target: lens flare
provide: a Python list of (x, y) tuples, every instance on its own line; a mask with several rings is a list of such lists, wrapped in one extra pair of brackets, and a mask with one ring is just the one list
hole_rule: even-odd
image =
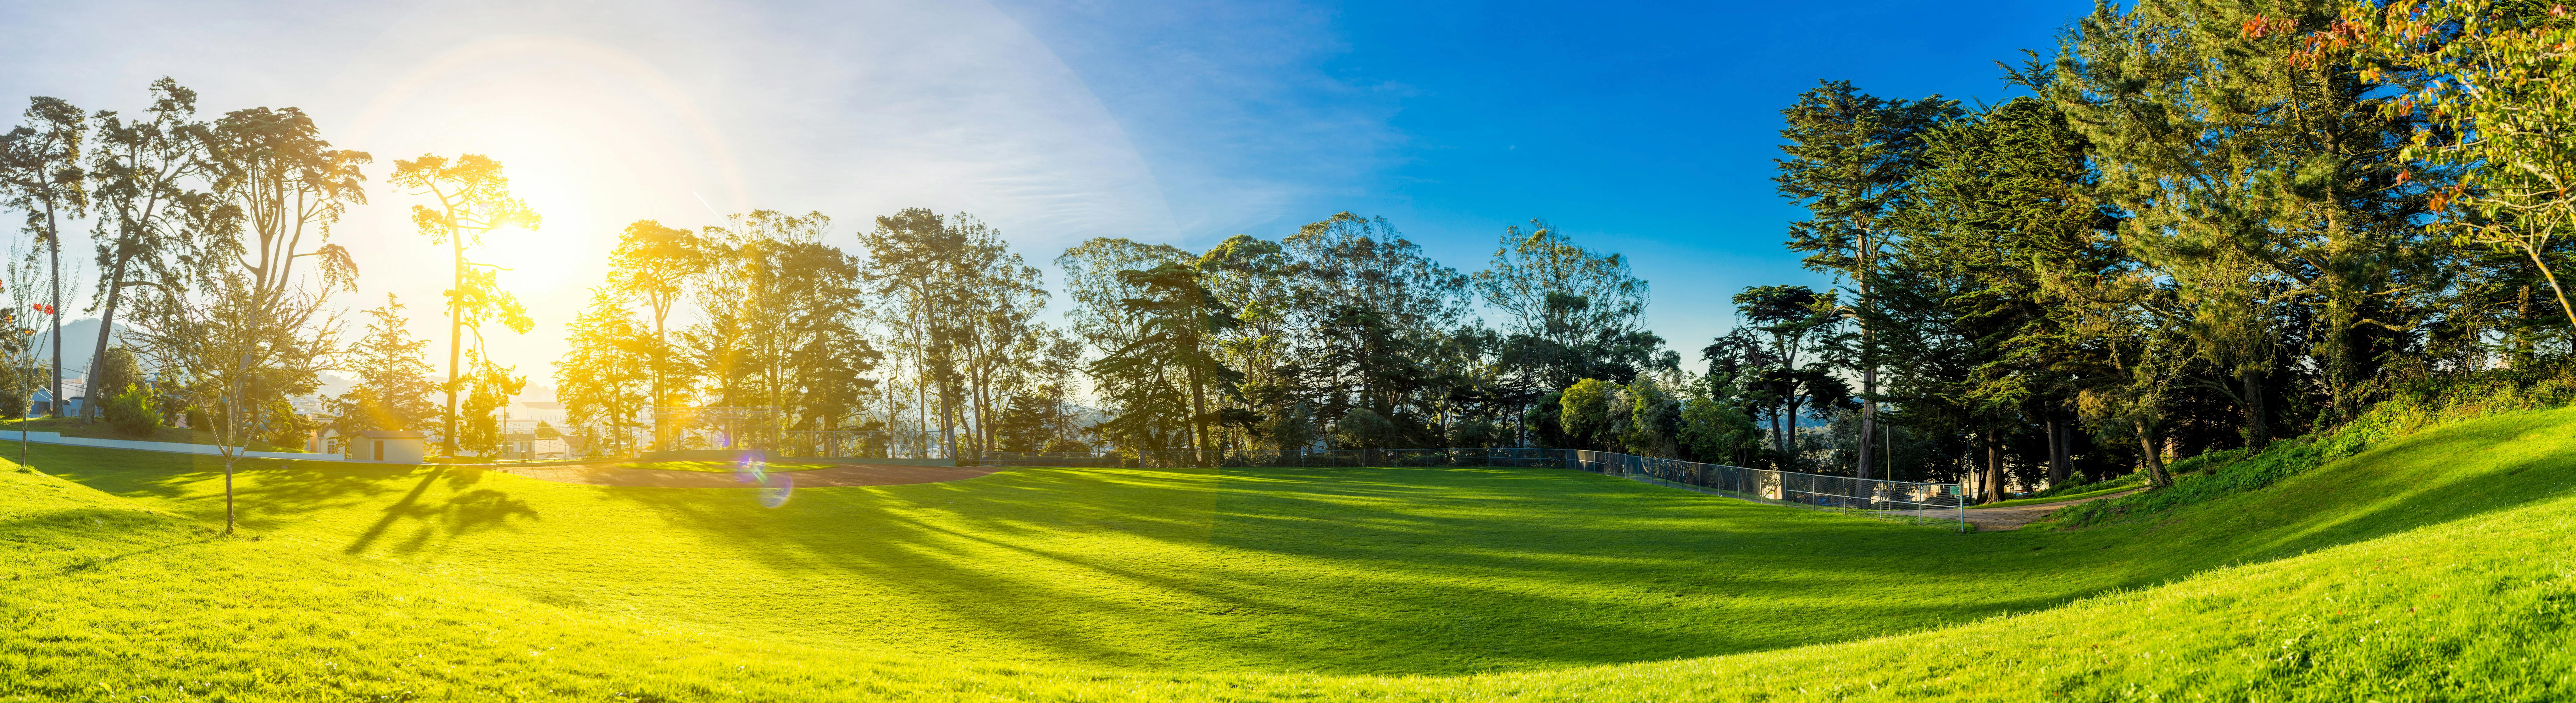
[(768, 475), (765, 469), (765, 463), (757, 454), (746, 454), (737, 463), (733, 472), (734, 479), (739, 483), (757, 485), (763, 484)]
[(792, 476), (788, 474), (775, 474), (768, 477), (759, 491), (759, 501), (766, 508), (779, 508), (789, 500), (793, 490)]

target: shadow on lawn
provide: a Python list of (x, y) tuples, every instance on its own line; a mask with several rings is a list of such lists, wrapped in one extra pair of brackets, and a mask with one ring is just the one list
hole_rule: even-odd
[[(542, 519), (532, 505), (494, 488), (473, 488), (485, 475), (481, 468), (442, 465), (402, 466), (309, 463), (245, 458), (236, 463), (235, 484), (236, 521), (246, 530), (272, 530), (315, 514), (364, 509), (393, 500), (380, 518), (343, 551), (354, 554), (367, 550), (398, 528), (409, 529), (393, 551), (412, 553), (440, 536), (452, 537), (505, 526), (514, 519)], [(37, 466), (57, 475), (118, 496), (154, 498), (196, 519), (220, 524), (223, 514), (221, 457), (40, 444), (34, 451)], [(424, 501), (428, 488), (444, 482), (443, 499)]]
[[(543, 517), (526, 501), (513, 498), (505, 492), (489, 488), (471, 488), (483, 478), (483, 468), (434, 465), (415, 468), (419, 478), (401, 499), (383, 509), (381, 517), (342, 550), (348, 554), (362, 554), (400, 524), (411, 523), (409, 537), (391, 550), (397, 553), (415, 553), (441, 534), (450, 538), (506, 526), (513, 517), (539, 521)], [(448, 497), (442, 501), (422, 501), (422, 496), (443, 479)]]
[[(1927, 546), (1958, 545), (1960, 536), (1860, 519), (1731, 502), (1626, 481), (1539, 470), (1420, 469), (1185, 471), (1023, 469), (956, 484), (807, 492), (785, 511), (761, 512), (744, 497), (675, 490), (620, 490), (613, 495), (650, 506), (671, 525), (714, 534), (744, 557), (786, 571), (825, 565), (872, 577), (899, 571), (888, 583), (942, 616), (962, 620), (1063, 658), (1108, 665), (1162, 664), (1158, 648), (1229, 652), (1216, 666), (1349, 672), (1450, 672), (1695, 656), (1861, 637), (2057, 600), (2056, 594), (1998, 594), (1926, 607), (1832, 604), (1831, 593), (1853, 581), (1885, 581), (1914, 572), (1902, 564), (1819, 563), (1778, 570), (1776, 546), (1745, 543), (1762, 532), (1735, 519), (1763, 509), (1810, 529), (1836, 529)], [(1567, 519), (1533, 521), (1531, 506), (1553, 507)], [(1097, 538), (1150, 540), (1130, 547), (1082, 542)]]
[[(1334, 673), (1441, 673), (1666, 659), (1848, 640), (2051, 606), (2109, 590), (2156, 585), (2227, 563), (2276, 558), (2560, 497), (2576, 476), (2563, 430), (2576, 413), (2536, 429), (2474, 423), (2415, 436), (2259, 492), (2196, 506), (2168, 517), (2083, 530), (1961, 534), (1734, 500), (1559, 469), (1018, 469), (954, 483), (801, 490), (783, 509), (760, 508), (754, 489), (572, 488), (645, 508), (667, 525), (813, 588), (771, 596), (788, 612), (801, 600), (847, 599), (872, 586), (925, 619), (974, 628), (1049, 658), (1096, 665), (1298, 670)], [(345, 550), (425, 550), (431, 541), (543, 519), (534, 508), (462, 467), (335, 469), (255, 470), (243, 493), (261, 520), (344, 506), (387, 507)], [(180, 497), (202, 516), (207, 471), (183, 461), (58, 473), (112, 492)], [(2424, 464), (2502, 450), (2523, 454), (2476, 474), (2429, 472)]]

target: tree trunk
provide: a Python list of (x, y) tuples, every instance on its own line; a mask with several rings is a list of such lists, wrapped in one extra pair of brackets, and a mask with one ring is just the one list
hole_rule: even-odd
[(2065, 445), (2061, 441), (2061, 434), (2068, 433), (2068, 429), (2063, 423), (2051, 418), (2047, 423), (2047, 440), (2050, 451), (2050, 467), (2048, 475), (2051, 487), (2057, 486), (2068, 478), (2068, 458)]
[(1192, 424), (1196, 431), (1197, 439), (1194, 465), (1203, 468), (1208, 465), (1211, 440), (1204, 399), (1204, 386), (1199, 368), (1194, 363), (1188, 367), (1188, 376), (1191, 388), (1193, 417)]
[(1987, 458), (1985, 469), (1985, 486), (1986, 502), (2001, 501), (2005, 486), (2002, 473), (2002, 455), (1998, 433), (1988, 429), (1985, 433), (1985, 447)]
[(2243, 388), (2245, 408), (2243, 433), (2248, 447), (2259, 452), (2269, 444), (2270, 436), (2267, 424), (2261, 372), (2249, 371), (2240, 373)]
[[(97, 416), (98, 397), (102, 391), (100, 384), (105, 352), (108, 348), (123, 285), (123, 274), (128, 259), (120, 256), (113, 266), (103, 307), (99, 335), (94, 346), (92, 360), (88, 372), (89, 386), (87, 394), (92, 400), (84, 403), (82, 419), (85, 424)], [(120, 255), (123, 248), (120, 241)]]
[(2167, 473), (2163, 462), (2160, 449), (2154, 440), (2152, 433), (2143, 421), (2134, 424), (2142, 449), (2142, 456), (2150, 473), (2150, 481), (2154, 487), (2168, 487), (2172, 485), (2172, 479)]
[[(1862, 479), (1873, 478), (1874, 439), (1876, 435), (1874, 395), (1876, 391), (1875, 365), (1870, 356), (1873, 331), (1865, 314), (1861, 320), (1863, 367), (1862, 373), (1863, 399), (1859, 428), (1856, 476)], [(1874, 248), (1865, 229), (1860, 238), (1861, 259), (1858, 280), (1861, 307), (1866, 312), (1870, 303), (1870, 272), (1874, 266)]]
[(49, 209), (48, 238), (51, 242), (49, 249), (51, 271), (49, 276), (51, 335), (50, 339), (52, 366), (50, 391), (52, 399), (48, 414), (57, 417), (63, 416), (63, 406), (67, 401), (63, 393), (62, 343), (60, 303), (59, 256), (60, 244), (58, 231), (51, 220), (52, 216)]
[(667, 449), (666, 420), (662, 411), (667, 401), (665, 379), (668, 366), (668, 351), (665, 330), (666, 306), (657, 308), (655, 323), (655, 340), (650, 407), (653, 417), (653, 423), (651, 447), (656, 450)]
[(449, 233), (454, 249), (452, 285), (449, 295), (450, 341), (450, 356), (445, 389), (444, 433), (442, 439), (442, 452), (451, 457), (457, 454), (458, 400), (457, 395), (458, 366), (461, 360), (461, 309), (463, 256), (461, 235), (452, 228)]

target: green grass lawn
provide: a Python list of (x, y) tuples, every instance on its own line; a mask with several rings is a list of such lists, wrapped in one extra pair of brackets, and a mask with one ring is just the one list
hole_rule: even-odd
[(2571, 695), (2569, 553), (2576, 550), (2576, 410), (2497, 416), (2418, 434), (2256, 492), (2088, 530), (1968, 533), (1738, 501), (1589, 474), (1552, 469), (1020, 469), (948, 484), (799, 490), (783, 508), (761, 508), (755, 489), (610, 488), (550, 483), (467, 467), (256, 468), (241, 474), (244, 535), (220, 538), (220, 475), (196, 457), (39, 446), (35, 473), (0, 473), (0, 694), (16, 700), (575, 699), (605, 700), (1008, 699), (1436, 700), (1509, 697), (1562, 700), (1891, 699), (2544, 699)]
[[(719, 461), (676, 461), (640, 461), (615, 464), (616, 468), (687, 471), (719, 473), (731, 473), (741, 469), (741, 462)], [(770, 461), (762, 464), (762, 469), (769, 472), (789, 472), (831, 468), (836, 464)]]

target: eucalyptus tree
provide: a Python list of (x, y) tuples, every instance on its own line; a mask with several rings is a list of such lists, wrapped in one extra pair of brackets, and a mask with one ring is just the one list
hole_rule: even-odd
[(776, 426), (762, 429), (835, 428), (858, 409), (858, 396), (874, 384), (863, 376), (875, 367), (879, 355), (861, 333), (862, 262), (856, 256), (821, 242), (830, 220), (819, 212), (798, 216), (767, 209), (728, 218), (728, 226), (708, 228), (705, 245), (709, 263), (695, 294), (704, 320), (683, 335), (697, 355), (715, 406), (774, 408)]
[(62, 404), (61, 265), (61, 228), (65, 220), (84, 218), (89, 204), (86, 173), (81, 167), (88, 124), (83, 112), (59, 97), (33, 97), (23, 115), (26, 122), (0, 137), (0, 203), (25, 213), (25, 229), (44, 247), (49, 261), (47, 314), (50, 319), (52, 413), (59, 415)]
[[(1278, 242), (1236, 234), (1204, 252), (1194, 262), (1204, 286), (1227, 306), (1237, 323), (1216, 333), (1213, 344), (1227, 365), (1244, 373), (1244, 381), (1227, 397), (1239, 396), (1245, 410), (1260, 414), (1274, 431), (1292, 414), (1289, 408), (1303, 396), (1301, 366), (1292, 356), (1294, 306), (1298, 293), (1299, 265)], [(1237, 428), (1243, 435), (1237, 443), (1249, 445), (1254, 428)], [(1278, 438), (1273, 432), (1274, 445), (1286, 450), (1303, 447), (1275, 443)], [(1306, 433), (1290, 431), (1291, 440)]]
[[(667, 329), (672, 312), (677, 308), (688, 285), (711, 265), (707, 242), (690, 230), (667, 227), (648, 219), (627, 225), (610, 257), (609, 287), (617, 293), (641, 301), (651, 320), (651, 340), (645, 353), (649, 361), (649, 397), (640, 409), (654, 415), (651, 446), (662, 449), (669, 442), (671, 430), (661, 409), (681, 404), (687, 390), (674, 386), (674, 381), (689, 375), (673, 352)], [(601, 302), (594, 297), (594, 309)]]
[(452, 161), (432, 153), (412, 160), (397, 160), (391, 184), (434, 199), (437, 206), (415, 204), (411, 211), (415, 228), (434, 243), (451, 245), (452, 284), (448, 292), (449, 345), (444, 429), (441, 441), (445, 453), (456, 454), (459, 436), (459, 393), (470, 379), (461, 378), (465, 334), (472, 332), (480, 349), (482, 322), (497, 321), (522, 334), (532, 325), (515, 297), (498, 288), (494, 265), (468, 261), (467, 247), (479, 244), (483, 234), (512, 225), (535, 231), (541, 224), (541, 217), (512, 194), (501, 164), (482, 155), (466, 154)]
[(179, 385), (199, 407), (210, 409), (211, 428), (226, 469), (227, 533), (233, 524), (232, 473), (252, 429), (274, 421), (285, 396), (311, 394), (339, 335), (337, 321), (323, 306), (332, 290), (353, 289), (357, 270), (347, 249), (330, 241), (331, 228), (351, 205), (365, 202), (361, 167), (372, 160), (365, 152), (332, 149), (308, 115), (295, 108), (233, 110), (214, 124), (206, 141), (218, 202), (190, 226), (200, 232), (186, 256), (188, 288), (166, 288), (136, 303), (137, 332), (156, 369), (183, 380)]
[(1544, 221), (1532, 220), (1528, 230), (1508, 226), (1488, 267), (1471, 278), (1485, 304), (1502, 313), (1513, 363), (1534, 387), (1552, 389), (1568, 387), (1575, 379), (1590, 377), (1625, 383), (1653, 361), (1662, 341), (1641, 328), (1649, 292), (1647, 283), (1633, 275), (1622, 255), (1600, 253), (1580, 247)]
[[(944, 216), (924, 208), (910, 208), (876, 219), (876, 227), (857, 236), (869, 259), (860, 279), (868, 296), (880, 301), (877, 318), (895, 333), (890, 342), (908, 368), (917, 417), (936, 407), (936, 423), (945, 450), (955, 455), (957, 425), (972, 420), (978, 427), (969, 443), (989, 443), (990, 435), (980, 427), (989, 416), (990, 383), (1001, 378), (992, 371), (1006, 365), (1015, 348), (1008, 336), (1031, 321), (1047, 295), (1035, 285), (1036, 271), (1010, 250), (997, 231), (966, 213)], [(933, 418), (919, 417), (919, 427), (931, 427)]]
[(1396, 425), (1399, 432), (1414, 433), (1423, 427), (1418, 417), (1407, 412), (1421, 409), (1430, 371), (1424, 363), (1443, 335), (1466, 317), (1468, 277), (1423, 255), (1418, 245), (1406, 239), (1382, 218), (1366, 218), (1346, 212), (1304, 226), (1281, 244), (1300, 265), (1295, 324), (1301, 331), (1297, 354), (1307, 360), (1309, 390), (1335, 415), (1350, 408), (1365, 408)]
[(987, 451), (998, 440), (993, 421), (1000, 415), (999, 401), (1014, 387), (1041, 351), (1041, 323), (1036, 321), (1052, 295), (1039, 285), (1043, 274), (1019, 254), (1007, 250), (996, 231), (961, 213), (950, 222), (967, 233), (965, 239), (974, 255), (959, 258), (951, 274), (959, 289), (955, 346), (960, 349), (961, 374), (974, 417), (976, 447)]
[[(184, 286), (176, 266), (190, 234), (188, 225), (215, 204), (215, 195), (203, 189), (211, 180), (214, 166), (206, 152), (209, 126), (195, 119), (197, 93), (165, 77), (151, 84), (152, 105), (143, 116), (130, 122), (114, 111), (101, 110), (92, 118), (99, 124), (96, 144), (88, 156), (97, 204), (102, 213), (94, 230), (100, 279), (95, 291), (102, 329), (91, 352), (93, 370), (107, 354), (127, 286)], [(92, 416), (99, 403), (86, 403), (83, 408), (84, 421)]]
[(1922, 147), (1919, 135), (1958, 115), (1957, 103), (1934, 96), (1916, 100), (1878, 98), (1859, 91), (1847, 81), (1822, 81), (1782, 112), (1788, 126), (1781, 133), (1786, 159), (1777, 161), (1779, 193), (1807, 207), (1812, 217), (1791, 225), (1789, 248), (1807, 253), (1805, 266), (1851, 280), (1856, 287), (1861, 349), (1855, 357), (1861, 377), (1862, 414), (1857, 476), (1871, 477), (1877, 418), (1877, 355), (1867, 313), (1874, 300), (1872, 286), (1879, 255), (1890, 239), (1885, 220), (1906, 196), (1907, 186), (1919, 164)]

